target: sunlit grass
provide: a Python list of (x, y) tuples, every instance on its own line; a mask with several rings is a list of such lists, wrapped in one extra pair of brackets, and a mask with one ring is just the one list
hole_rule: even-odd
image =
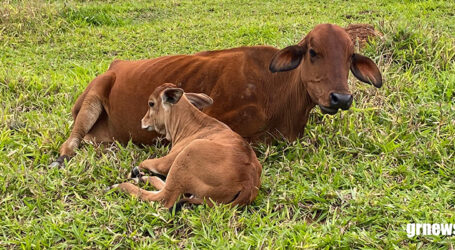
[[(133, 247), (246, 248), (331, 247), (336, 248), (453, 247), (454, 237), (433, 236), (406, 238), (405, 223), (454, 223), (455, 185), (455, 110), (454, 105), (455, 73), (455, 4), (448, 1), (385, 1), (369, 2), (336, 1), (324, 3), (317, 1), (269, 1), (59, 1), (29, 1), (4, 1), (0, 6), (0, 247), (44, 248), (52, 246), (67, 248), (75, 246), (125, 248)], [(241, 208), (199, 206), (174, 215), (158, 204), (141, 202), (126, 195), (104, 191), (107, 186), (124, 180), (132, 167), (152, 155), (166, 155), (166, 146), (144, 147), (133, 145), (84, 145), (63, 169), (51, 169), (46, 166), (58, 156), (58, 148), (69, 135), (72, 121), (70, 111), (77, 97), (95, 76), (105, 71), (113, 58), (138, 59), (247, 45), (268, 44), (281, 48), (298, 42), (314, 25), (326, 21), (344, 26), (350, 23), (371, 23), (383, 34), (382, 38), (373, 40), (362, 52), (379, 64), (386, 80), (381, 90), (361, 83), (351, 76), (350, 85), (355, 100), (351, 110), (332, 116), (323, 116), (316, 108), (312, 113), (304, 136), (295, 142), (277, 142), (270, 145), (256, 145), (258, 156), (264, 168), (260, 193), (253, 205)]]

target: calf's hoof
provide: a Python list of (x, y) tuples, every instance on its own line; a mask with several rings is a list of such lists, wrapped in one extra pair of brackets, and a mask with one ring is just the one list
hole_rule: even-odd
[[(168, 209), (169, 213), (171, 213), (172, 215), (173, 211), (175, 215), (176, 214), (180, 212), (187, 201), (180, 200), (171, 207)], [(174, 209), (175, 207), (175, 211)]]
[(109, 192), (110, 190), (115, 189), (117, 188), (119, 184), (114, 184), (114, 185), (106, 187), (104, 190), (105, 192)]
[(131, 171), (128, 177), (128, 178), (132, 179), (139, 178), (143, 176), (143, 173), (140, 171), (138, 166), (135, 166)]
[(59, 157), (58, 156), (57, 160), (56, 160), (49, 165), (49, 168), (52, 168), (62, 166), (64, 164), (65, 160), (69, 160), (71, 158), (67, 155), (63, 155)]

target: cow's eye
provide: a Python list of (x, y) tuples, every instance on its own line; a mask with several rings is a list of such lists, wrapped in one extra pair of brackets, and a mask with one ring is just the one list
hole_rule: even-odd
[(309, 53), (311, 57), (316, 57), (317, 55), (317, 54), (312, 48), (311, 50), (310, 48)]
[(149, 102), (149, 106), (152, 107), (154, 107), (154, 102)]

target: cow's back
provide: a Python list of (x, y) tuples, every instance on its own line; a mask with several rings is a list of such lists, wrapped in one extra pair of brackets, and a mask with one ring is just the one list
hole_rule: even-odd
[[(254, 103), (262, 102), (265, 94), (262, 85), (269, 76), (268, 65), (273, 55), (278, 50), (268, 46), (257, 46), (253, 47), (243, 47), (225, 50), (201, 52), (193, 55), (181, 55), (160, 57), (155, 59), (132, 61), (114, 61), (109, 70), (115, 72), (116, 80), (109, 94), (109, 103), (106, 107), (109, 119), (108, 123), (110, 132), (114, 138), (122, 142), (127, 142), (130, 138), (137, 143), (150, 144), (157, 134), (141, 130), (140, 121), (146, 112), (148, 98), (155, 88), (166, 82), (171, 82), (182, 88), (187, 92), (205, 93), (214, 99), (214, 104), (203, 111), (231, 126), (229, 113), (235, 112), (243, 107), (245, 116), (249, 113), (257, 113)], [(244, 133), (248, 133), (256, 128), (246, 129)], [(244, 134), (240, 132), (241, 136), (250, 136)], [(248, 117), (238, 117), (240, 120)], [(235, 119), (238, 115), (233, 114)]]

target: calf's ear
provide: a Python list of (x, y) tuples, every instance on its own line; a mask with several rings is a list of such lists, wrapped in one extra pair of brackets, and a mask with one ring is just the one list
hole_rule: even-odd
[(184, 92), (183, 89), (179, 88), (168, 88), (164, 90), (161, 96), (162, 98), (163, 103), (168, 104), (176, 104), (180, 99)]
[(208, 95), (201, 93), (185, 93), (185, 95), (190, 102), (192, 104), (197, 108), (200, 110), (213, 104), (213, 99), (208, 96)]
[(359, 54), (354, 54), (352, 57), (351, 66), (350, 68), (355, 77), (361, 81), (366, 83), (371, 84), (378, 88), (382, 87), (382, 76), (376, 64), (369, 58)]
[(303, 46), (297, 45), (292, 45), (294, 46), (290, 46), (278, 51), (273, 57), (269, 66), (269, 70), (273, 73), (277, 72), (288, 71), (296, 68), (300, 63), (305, 53), (305, 49)]

